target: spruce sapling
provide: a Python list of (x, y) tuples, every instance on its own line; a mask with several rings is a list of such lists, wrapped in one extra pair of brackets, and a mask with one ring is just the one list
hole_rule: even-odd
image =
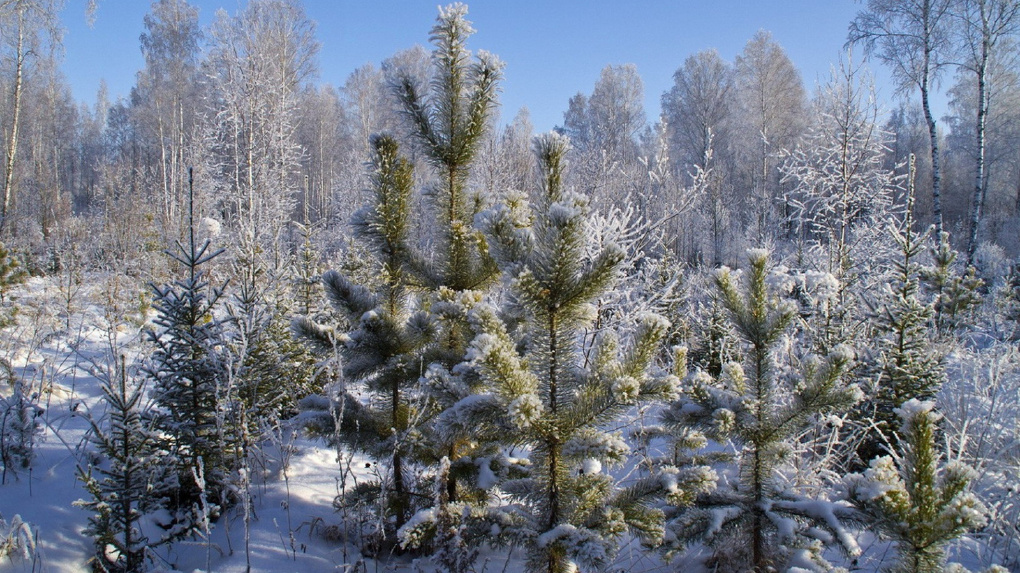
[(78, 501), (74, 504), (92, 512), (85, 533), (92, 536), (96, 545), (96, 569), (134, 572), (143, 570), (145, 549), (159, 543), (143, 533), (142, 522), (146, 513), (157, 508), (166, 492), (159, 490), (164, 463), (160, 459), (158, 432), (152, 427), (150, 413), (144, 401), (144, 383), (129, 382), (124, 357), (112, 380), (103, 380), (100, 387), (108, 410), (104, 421), (88, 417), (92, 431), (91, 440), (101, 462), (79, 470), (78, 478), (92, 499)]
[(204, 468), (203, 478), (208, 486), (204, 493), (208, 499), (218, 499), (229, 472), (228, 462), (237, 458), (231, 452), (221, 422), (221, 385), (227, 377), (219, 354), (225, 339), (222, 319), (215, 316), (215, 310), (223, 292), (222, 288), (209, 288), (203, 267), (222, 253), (223, 249), (211, 250), (209, 240), (198, 246), (195, 238), (193, 181), (189, 170), (190, 224), (187, 246), (177, 242), (177, 251), (167, 251), (168, 256), (183, 266), (187, 275), (182, 279), (165, 286), (150, 285), (155, 295), (153, 306), (157, 313), (154, 322), (160, 329), (148, 331), (148, 338), (156, 347), (144, 372), (154, 383), (154, 402), (159, 409), (156, 413), (157, 426), (168, 438), (167, 450), (177, 467), (173, 468), (180, 486), (170, 504), (177, 512), (174, 534), (186, 535), (196, 532), (198, 527), (190, 513), (201, 492), (193, 479), (194, 469), (201, 463)]

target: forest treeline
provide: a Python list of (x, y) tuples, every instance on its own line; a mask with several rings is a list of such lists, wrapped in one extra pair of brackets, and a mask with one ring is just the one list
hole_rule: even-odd
[[(307, 219), (343, 235), (352, 211), (364, 202), (370, 134), (387, 132), (405, 139), (400, 110), (388, 86), (397, 68), (428, 76), (429, 53), (418, 46), (353, 71), (341, 87), (317, 81), (319, 41), (299, 2), (253, 2), (231, 15), (221, 10), (207, 29), (199, 24), (197, 8), (181, 2), (155, 2), (145, 19), (139, 45), (146, 61), (129, 96), (112, 102), (101, 89), (94, 106), (79, 105), (59, 69), (59, 0), (20, 0), (2, 5), (3, 61), (0, 107), (4, 130), (3, 234), (33, 252), (32, 265), (42, 267), (45, 253), (65, 250), (67, 243), (101, 239), (108, 254), (138, 248), (128, 237), (146, 235), (150, 249), (184, 236), (185, 170), (192, 166), (198, 175), (198, 211), (234, 231), (244, 222), (268, 248), (293, 250), (297, 242), (287, 223)], [(594, 86), (586, 87), (566, 103), (561, 131), (572, 139), (573, 183), (602, 205), (632, 203), (642, 215), (658, 213), (696, 169), (711, 170), (711, 183), (672, 224), (670, 248), (680, 260), (694, 264), (736, 263), (748, 245), (806, 237), (812, 231), (795, 205), (809, 182), (798, 177), (795, 157), (812, 153), (812, 138), (840, 124), (851, 135), (873, 142), (885, 169), (903, 176), (908, 155), (918, 157), (918, 221), (943, 225), (970, 262), (981, 242), (1017, 252), (1020, 165), (1014, 152), (1020, 132), (1014, 8), (1009, 2), (933, 2), (930, 34), (892, 1), (879, 3), (851, 25), (850, 48), (842, 57), (834, 52), (834, 75), (811, 95), (782, 47), (765, 31), (756, 34), (731, 63), (710, 49), (679, 60), (672, 87), (662, 95), (661, 117), (649, 118), (643, 108), (643, 82), (632, 64), (607, 66)], [(471, 185), (493, 191), (522, 187), (530, 162), (531, 127), (525, 110), (503, 110), (503, 123), (494, 115)], [(933, 198), (932, 140), (919, 93), (923, 72), (925, 93), (945, 84), (949, 102), (947, 117), (933, 118), (940, 194), (937, 210)], [(865, 55), (891, 68), (902, 97), (885, 102), (875, 101)], [(905, 29), (907, 40), (893, 39), (869, 15)], [(930, 43), (928, 69), (916, 63)]]
[[(318, 83), (316, 30), (297, 0), (251, 0), (233, 15), (221, 10), (207, 29), (186, 0), (153, 1), (140, 40), (145, 62), (129, 98), (80, 107), (57, 68), (56, 0), (1, 1), (4, 193), (0, 225), (0, 316), (7, 327), (23, 319), (8, 296), (27, 273), (57, 281), (71, 309), (75, 280), (112, 273), (130, 285), (107, 297), (144, 324), (145, 359), (92, 370), (101, 382), (107, 416), (90, 418), (90, 449), (78, 469), (99, 570), (144, 570), (155, 548), (208, 532), (226, 512), (240, 512), (247, 535), (266, 446), (290, 430), (308, 432), (336, 450), (341, 476), (328, 538), (374, 558), (415, 555), (444, 571), (472, 571), (481, 551), (521, 549), (527, 570), (554, 573), (607, 568), (623, 544), (637, 544), (655, 560), (685, 559), (718, 571), (827, 571), (879, 566), (920, 573), (946, 570), (952, 542), (969, 535), (968, 565), (996, 571), (1020, 565), (1017, 423), (1020, 386), (1020, 226), (1020, 111), (1016, 37), (1020, 2), (976, 0), (870, 0), (848, 28), (848, 50), (816, 93), (809, 95), (793, 62), (766, 31), (756, 34), (732, 63), (707, 50), (680, 62), (656, 122), (645, 116), (641, 78), (633, 65), (607, 66), (592, 89), (568, 100), (562, 127), (536, 137), (524, 109), (505, 124), (498, 119), (503, 63), (493, 54), (466, 48), (473, 30), (461, 3), (440, 8), (427, 48), (415, 47), (354, 71), (342, 87)], [(37, 399), (4, 357), (2, 445), (4, 477), (31, 466)], [(889, 66), (904, 98), (887, 114), (875, 96), (865, 57)], [(934, 122), (927, 99), (940, 78), (949, 85), (949, 115)], [(896, 550), (870, 556), (860, 540), (877, 538)], [(355, 471), (353, 454), (372, 459), (372, 472)]]

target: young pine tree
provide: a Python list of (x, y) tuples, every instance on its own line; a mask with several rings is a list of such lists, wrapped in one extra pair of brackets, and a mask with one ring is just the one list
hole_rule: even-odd
[[(586, 198), (562, 190), (563, 159), (568, 147), (565, 137), (553, 134), (538, 139), (535, 146), (541, 168), (541, 203), (532, 212), (524, 203), (490, 212), (484, 227), (516, 308), (505, 313), (523, 318), (512, 332), (496, 310), (482, 303), (471, 312), (478, 334), (468, 351), (485, 393), (461, 400), (443, 420), (465, 428), (475, 428), (480, 441), (487, 439), (529, 451), (530, 463), (500, 485), (513, 504), (488, 513), (488, 518), (498, 523), (501, 539), (528, 549), (528, 570), (555, 573), (606, 566), (612, 559), (621, 536), (629, 529), (651, 544), (661, 541), (661, 512), (646, 505), (648, 495), (662, 488), (643, 482), (624, 489), (602, 468), (623, 465), (630, 449), (621, 436), (605, 430), (638, 402), (675, 397), (678, 379), (652, 367), (669, 323), (655, 315), (643, 316), (624, 349), (614, 332), (603, 332), (590, 358), (582, 352), (581, 343), (596, 314), (593, 303), (615, 283), (625, 253), (610, 243), (594, 256), (587, 256)], [(402, 532), (404, 543), (414, 543), (433, 523), (423, 517)]]
[[(503, 64), (493, 55), (481, 50), (474, 55), (466, 48), (467, 39), (475, 32), (467, 18), (467, 6), (456, 2), (441, 9), (429, 39), (433, 44), (431, 80), (426, 87), (407, 70), (396, 70), (393, 85), (412, 135), (432, 170), (430, 183), (424, 192), (434, 220), (430, 222), (435, 241), (430, 250), (439, 256), (423, 256), (409, 249), (402, 253), (414, 281), (425, 288), (425, 303), (430, 309), (438, 327), (437, 342), (428, 358), (430, 384), (437, 412), (470, 394), (472, 382), (454, 375), (455, 366), (463, 361), (467, 346), (474, 335), (467, 320), (468, 311), (482, 296), (479, 291), (495, 282), (498, 270), (488, 253), (484, 236), (472, 223), (487, 201), (484, 192), (472, 191), (468, 186), (470, 172), (480, 154), (498, 104), (498, 94)], [(446, 456), (452, 462), (447, 485), (449, 498), (455, 502), (461, 495), (458, 485), (473, 466), (475, 458), (485, 453), (474, 450), (470, 433), (460, 434), (443, 431), (432, 433), (429, 438), (435, 446), (434, 463)]]
[(94, 570), (134, 572), (143, 570), (145, 549), (159, 543), (144, 534), (141, 523), (146, 513), (159, 507), (166, 492), (158, 490), (164, 465), (159, 448), (160, 437), (151, 423), (151, 417), (144, 399), (144, 384), (129, 384), (124, 358), (114, 376), (117, 380), (104, 380), (101, 387), (108, 414), (104, 420), (88, 418), (92, 431), (91, 441), (101, 462), (79, 470), (78, 478), (92, 499), (77, 501), (76, 505), (92, 512), (85, 533), (92, 536), (95, 542)]
[[(329, 301), (354, 330), (342, 335), (321, 327), (305, 317), (294, 322), (296, 329), (323, 349), (331, 352), (334, 344), (340, 344), (343, 361), (343, 375), (346, 380), (365, 384), (372, 396), (370, 403), (359, 401), (352, 386), (334, 407), (344, 409), (337, 440), (351, 448), (367, 453), (390, 470), (390, 483), (375, 484), (375, 494), (383, 506), (387, 521), (385, 534), (388, 538), (405, 523), (414, 508), (409, 463), (425, 445), (418, 441), (420, 419), (418, 381), (422, 374), (423, 355), (435, 339), (435, 323), (428, 314), (414, 308), (409, 290), (406, 258), (413, 173), (411, 164), (399, 154), (397, 141), (388, 136), (376, 136), (372, 142), (374, 152), (372, 186), (375, 202), (355, 214), (354, 235), (371, 251), (375, 273), (379, 278), (374, 291), (353, 282), (334, 270), (323, 274), (323, 282)], [(333, 427), (333, 417), (322, 421), (328, 429)]]
[(467, 186), (470, 170), (479, 152), (497, 104), (497, 97), (503, 64), (492, 54), (480, 51), (472, 62), (472, 53), (465, 48), (467, 39), (474, 31), (466, 17), (468, 8), (459, 2), (440, 9), (436, 24), (431, 31), (430, 40), (434, 45), (432, 79), (428, 86), (423, 86), (406, 70), (396, 70), (394, 87), (413, 135), (434, 172), (434, 180), (426, 192), (436, 216), (435, 230), (438, 235), (434, 251), (442, 255), (434, 262), (406, 253), (417, 278), (432, 288), (447, 287), (455, 292), (480, 288), (491, 282), (497, 272), (492, 261), (486, 254), (484, 237), (472, 225), (473, 219), (483, 205), (483, 198), (469, 191)]
[(37, 438), (43, 428), (39, 418), (45, 410), (39, 405), (39, 393), (34, 391), (21, 377), (13, 376), (9, 379), (11, 384), (10, 395), (0, 397), (0, 464), (2, 468), (0, 475), (0, 485), (6, 483), (9, 473), (16, 475), (18, 470), (30, 468), (36, 455), (35, 448)]
[[(161, 286), (151, 285), (155, 296), (153, 306), (157, 313), (154, 323), (161, 328), (147, 332), (155, 348), (144, 371), (154, 383), (154, 399), (159, 430), (167, 436), (169, 457), (176, 465), (173, 470), (178, 486), (170, 507), (177, 510), (177, 530), (185, 536), (192, 531), (190, 511), (202, 492), (192, 473), (201, 464), (207, 474), (203, 477), (209, 489), (205, 494), (211, 499), (219, 499), (230, 469), (227, 464), (236, 458), (228, 444), (229, 432), (222, 425), (224, 404), (222, 391), (226, 376), (220, 354), (224, 342), (223, 321), (213, 314), (223, 293), (222, 288), (209, 288), (203, 266), (222, 253), (222, 249), (210, 251), (210, 243), (196, 244), (192, 206), (187, 246), (177, 242), (177, 251), (167, 251), (168, 255), (183, 266), (186, 276), (172, 284)], [(193, 203), (193, 182), (189, 173), (189, 185)]]
[(680, 543), (698, 540), (705, 542), (714, 552), (712, 560), (720, 570), (766, 572), (809, 554), (817, 560), (819, 541), (835, 539), (849, 554), (859, 551), (853, 538), (844, 528), (839, 517), (848, 517), (846, 509), (807, 497), (784, 482), (780, 467), (792, 457), (792, 440), (817, 423), (820, 416), (847, 410), (862, 397), (859, 388), (844, 381), (852, 358), (851, 350), (842, 347), (823, 358), (810, 356), (803, 360), (799, 371), (780, 376), (775, 350), (794, 319), (795, 307), (779, 302), (768, 287), (769, 257), (766, 251), (758, 249), (750, 251), (748, 268), (743, 272), (741, 287), (735, 274), (725, 267), (715, 276), (720, 298), (740, 339), (745, 364), (727, 363), (718, 378), (701, 371), (692, 376), (688, 391), (665, 413), (665, 424), (688, 431), (678, 434), (684, 448), (702, 441), (688, 430), (695, 430), (720, 443), (730, 441), (737, 450), (739, 473), (732, 477), (733, 483), (700, 497), (696, 506), (674, 513), (667, 527)]
[[(986, 524), (986, 511), (980, 500), (969, 491), (969, 484), (978, 475), (972, 469), (959, 462), (944, 464), (937, 444), (938, 422), (941, 416), (934, 411), (934, 402), (911, 399), (895, 410), (901, 421), (897, 451), (891, 456), (882, 456), (871, 461), (870, 468), (863, 474), (851, 474), (846, 481), (848, 496), (877, 528), (880, 533), (896, 542), (898, 557), (894, 573), (926, 573), (947, 571), (945, 545), (966, 533)], [(989, 572), (1005, 572), (1003, 568), (993, 567)]]

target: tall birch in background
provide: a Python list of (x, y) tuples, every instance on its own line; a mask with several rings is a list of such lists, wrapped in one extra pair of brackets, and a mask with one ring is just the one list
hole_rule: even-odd
[(941, 234), (943, 226), (939, 140), (935, 121), (931, 108), (931, 91), (937, 87), (940, 76), (946, 68), (951, 44), (949, 29), (953, 0), (868, 0), (867, 9), (859, 13), (849, 28), (848, 43), (864, 45), (867, 54), (875, 56), (890, 68), (899, 94), (906, 94), (914, 89), (918, 90), (929, 137), (932, 177), (932, 214), (936, 235)]

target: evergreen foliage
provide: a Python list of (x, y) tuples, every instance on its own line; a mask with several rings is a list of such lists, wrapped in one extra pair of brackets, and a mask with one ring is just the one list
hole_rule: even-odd
[[(897, 573), (927, 573), (946, 570), (945, 545), (966, 533), (983, 526), (987, 522), (985, 506), (969, 489), (969, 485), (977, 476), (975, 471), (960, 462), (944, 464), (937, 443), (938, 423), (941, 417), (934, 409), (934, 402), (911, 399), (895, 411), (902, 421), (899, 431), (899, 444), (892, 456), (882, 456), (871, 461), (870, 468), (863, 474), (851, 474), (846, 481), (848, 496), (870, 519), (880, 532), (896, 542), (899, 559), (893, 571)], [(994, 566), (990, 571), (1005, 571)]]
[[(418, 443), (420, 416), (418, 381), (422, 374), (423, 354), (435, 339), (436, 327), (430, 315), (414, 308), (409, 290), (405, 255), (407, 248), (410, 200), (414, 174), (410, 162), (400, 156), (397, 142), (389, 136), (373, 137), (374, 159), (372, 181), (374, 203), (355, 214), (354, 233), (372, 253), (374, 271), (380, 279), (374, 291), (353, 282), (334, 270), (323, 274), (323, 282), (329, 301), (346, 322), (355, 326), (350, 333), (341, 333), (321, 327), (305, 317), (295, 321), (295, 329), (329, 352), (338, 343), (343, 357), (343, 376), (348, 381), (365, 384), (372, 397), (368, 404), (361, 401), (352, 386), (332, 407), (342, 410), (339, 432), (335, 438), (348, 447), (368, 454), (388, 467), (393, 483), (377, 485), (387, 520), (387, 536), (403, 525), (412, 511), (410, 471), (405, 462), (426, 445)], [(333, 412), (317, 423), (326, 429), (333, 428)]]
[(917, 235), (913, 229), (913, 202), (912, 193), (908, 195), (907, 216), (901, 225), (890, 221), (889, 231), (900, 250), (901, 258), (893, 263), (894, 274), (884, 293), (884, 303), (874, 321), (876, 332), (873, 350), (877, 355), (872, 363), (872, 377), (877, 387), (866, 407), (872, 411), (876, 431), (863, 443), (859, 452), (865, 464), (881, 453), (885, 440), (895, 439), (896, 417), (893, 411), (909, 399), (932, 399), (944, 379), (943, 359), (942, 354), (933, 343), (929, 329), (935, 314), (933, 307), (921, 300), (919, 279), (922, 267), (917, 260), (923, 251), (927, 234)]
[(933, 297), (934, 323), (938, 333), (950, 334), (968, 323), (969, 314), (981, 301), (980, 291), (984, 285), (984, 281), (976, 276), (976, 269), (970, 265), (962, 275), (955, 269), (958, 254), (950, 245), (948, 233), (944, 232), (939, 235), (939, 243), (931, 248), (932, 266), (920, 270), (920, 278)]
[[(465, 46), (474, 29), (466, 18), (468, 8), (459, 2), (441, 8), (429, 38), (434, 47), (431, 57), (431, 78), (426, 86), (408, 69), (397, 69), (391, 81), (411, 134), (433, 172), (424, 194), (433, 216), (428, 230), (435, 240), (430, 249), (439, 256), (425, 255), (408, 247), (399, 254), (409, 273), (409, 281), (424, 289), (423, 301), (437, 329), (435, 343), (426, 359), (432, 404), (430, 418), (472, 392), (472, 381), (461, 378), (457, 369), (474, 334), (467, 319), (470, 308), (482, 298), (481, 290), (491, 286), (498, 273), (482, 234), (472, 223), (488, 200), (485, 190), (473, 190), (468, 187), (470, 172), (480, 156), (496, 110), (503, 65), (495, 56), (482, 50), (473, 55)], [(469, 493), (459, 491), (458, 483), (473, 468), (475, 458), (487, 455), (488, 450), (475, 451), (470, 431), (456, 435), (445, 430), (430, 433), (427, 439), (435, 446), (429, 464), (435, 465), (445, 456), (452, 463), (447, 486), (451, 501)]]
[(18, 470), (30, 468), (35, 457), (35, 445), (38, 434), (43, 430), (39, 417), (45, 410), (39, 405), (39, 395), (20, 377), (15, 376), (10, 379), (12, 384), (9, 396), (0, 396), (0, 462), (3, 466), (0, 484), (7, 483), (8, 473), (17, 475)]
[(234, 263), (235, 287), (231, 302), (227, 307), (234, 339), (232, 345), (236, 360), (230, 391), (235, 393), (242, 411), (234, 414), (243, 417), (247, 432), (258, 437), (260, 420), (285, 418), (295, 414), (299, 399), (313, 393), (315, 359), (307, 346), (294, 335), (286, 316), (286, 300), (273, 300), (271, 289), (272, 279), (266, 276), (265, 265), (260, 262), (259, 249), (253, 245), (244, 245), (244, 253)]
[[(730, 441), (738, 451), (739, 473), (731, 483), (699, 498), (695, 506), (675, 513), (668, 526), (679, 543), (701, 540), (714, 550), (712, 561), (722, 570), (766, 572), (806, 552), (817, 555), (820, 543), (835, 541), (850, 555), (860, 550), (840, 519), (849, 517), (846, 508), (808, 497), (784, 483), (781, 467), (791, 456), (792, 440), (817, 423), (820, 416), (846, 411), (862, 397), (859, 388), (844, 381), (852, 360), (852, 351), (842, 346), (824, 357), (809, 356), (800, 363), (800, 372), (779, 373), (776, 349), (795, 317), (794, 306), (779, 302), (769, 287), (769, 256), (765, 250), (751, 250), (740, 288), (736, 274), (724, 267), (715, 275), (720, 298), (743, 345), (744, 365), (732, 362), (724, 365), (722, 374), (715, 378), (704, 372), (695, 372), (684, 395), (669, 409), (663, 422), (675, 428), (697, 430), (719, 443)], [(679, 434), (685, 447), (705, 442), (697, 434)]]
[(92, 431), (91, 442), (96, 449), (98, 463), (89, 464), (87, 469), (79, 468), (78, 478), (92, 498), (74, 503), (92, 513), (86, 533), (94, 538), (96, 549), (94, 560), (96, 570), (134, 572), (144, 570), (145, 549), (161, 542), (144, 534), (142, 524), (145, 514), (161, 506), (167, 493), (159, 488), (164, 483), (162, 473), (166, 466), (159, 449), (160, 437), (151, 422), (151, 415), (144, 401), (144, 384), (129, 384), (123, 357), (115, 380), (104, 380), (100, 387), (107, 406), (107, 416), (101, 420), (90, 417), (89, 421)]
[(398, 70), (394, 79), (394, 88), (412, 133), (434, 171), (435, 179), (426, 192), (436, 213), (435, 230), (439, 237), (433, 250), (444, 255), (433, 264), (423, 257), (408, 257), (417, 279), (433, 289), (444, 286), (457, 292), (480, 288), (491, 281), (496, 271), (491, 259), (486, 256), (484, 239), (471, 223), (483, 204), (483, 197), (468, 191), (467, 184), (471, 167), (479, 152), (496, 106), (503, 64), (492, 54), (480, 50), (474, 57), (466, 48), (466, 40), (474, 31), (466, 17), (468, 7), (458, 2), (440, 9), (436, 25), (431, 29), (430, 40), (435, 46), (432, 56), (432, 79), (425, 87), (407, 70)]
[(153, 305), (157, 315), (153, 321), (160, 329), (148, 331), (148, 337), (155, 347), (144, 372), (154, 382), (157, 428), (166, 435), (166, 448), (176, 466), (173, 470), (179, 486), (169, 504), (177, 511), (175, 530), (185, 536), (193, 531), (192, 509), (202, 492), (192, 473), (201, 464), (208, 473), (200, 478), (207, 482), (209, 497), (217, 499), (225, 486), (231, 460), (235, 460), (228, 438), (231, 434), (223, 425), (225, 407), (226, 372), (223, 355), (225, 339), (223, 319), (215, 315), (224, 288), (210, 288), (203, 266), (222, 253), (222, 249), (210, 251), (210, 241), (196, 245), (193, 218), (186, 246), (177, 241), (177, 251), (167, 251), (167, 255), (184, 267), (185, 277), (167, 286), (150, 285), (155, 295)]
[(318, 300), (320, 296), (321, 276), (318, 270), (318, 254), (312, 245), (313, 230), (307, 219), (307, 205), (304, 224), (295, 224), (303, 238), (302, 244), (296, 258), (295, 265), (297, 275), (295, 279), (296, 300), (299, 305), (299, 313), (309, 317), (318, 306)]
[[(504, 456), (486, 469), (513, 503), (478, 515), (466, 511), (468, 520), (483, 519), (497, 523), (501, 541), (528, 548), (528, 570), (553, 573), (607, 566), (621, 537), (628, 529), (653, 546), (662, 540), (661, 512), (648, 505), (648, 498), (663, 489), (658, 477), (623, 488), (602, 468), (617, 467), (626, 462), (630, 449), (620, 435), (605, 430), (636, 403), (676, 396), (678, 379), (652, 367), (669, 323), (655, 315), (640, 316), (629, 345), (622, 349), (617, 334), (603, 331), (589, 360), (579, 347), (595, 316), (593, 303), (613, 285), (624, 256), (620, 248), (610, 243), (588, 257), (587, 199), (562, 189), (563, 159), (568, 147), (565, 137), (553, 134), (538, 138), (535, 147), (541, 169), (541, 199), (534, 211), (522, 200), (486, 213), (483, 224), (495, 259), (503, 272), (513, 306), (506, 314), (523, 318), (513, 333), (497, 309), (481, 303), (470, 314), (478, 332), (469, 349), (471, 364), (481, 378), (484, 393), (466, 397), (444, 413), (443, 425), (452, 429), (474, 428), (479, 441), (489, 439), (530, 452), (526, 466)], [(421, 513), (400, 532), (405, 545), (419, 544), (438, 523), (434, 514)]]

